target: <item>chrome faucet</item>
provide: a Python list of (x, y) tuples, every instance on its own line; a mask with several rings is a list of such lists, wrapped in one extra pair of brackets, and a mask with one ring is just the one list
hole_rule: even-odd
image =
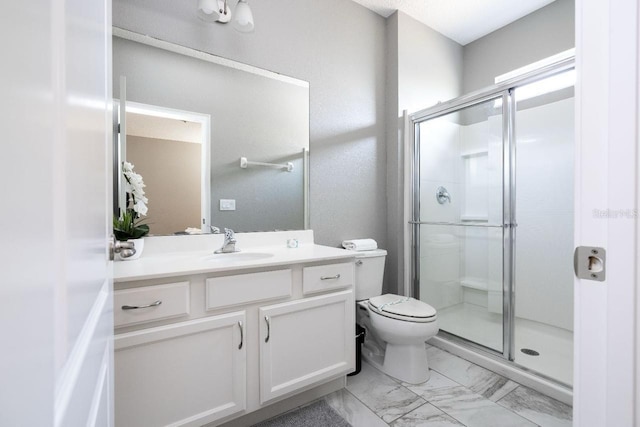
[(235, 238), (235, 234), (233, 230), (225, 228), (225, 237), (224, 242), (222, 247), (214, 252), (216, 254), (230, 253), (239, 252), (240, 250), (235, 248), (237, 242)]

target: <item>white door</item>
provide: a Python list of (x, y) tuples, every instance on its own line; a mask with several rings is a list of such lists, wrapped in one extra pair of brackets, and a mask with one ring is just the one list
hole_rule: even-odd
[(604, 282), (575, 279), (574, 424), (581, 426), (627, 426), (640, 425), (638, 323), (639, 292), (637, 288), (638, 278), (638, 155), (639, 87), (638, 83), (639, 13), (637, 1), (577, 0), (576, 5), (576, 68), (578, 77), (576, 89), (576, 213), (575, 232), (576, 246), (595, 246), (607, 248), (606, 278)]
[(3, 2), (0, 11), (2, 66), (0, 70), (0, 87), (4, 97), (0, 113), (2, 149), (0, 175), (2, 242), (0, 253), (0, 335), (4, 338), (0, 359), (0, 425), (51, 426), (112, 425), (111, 394), (112, 326), (110, 264), (107, 257), (107, 235), (110, 229), (108, 213), (110, 172), (108, 143), (111, 138), (111, 89), (110, 84), (111, 1)]
[(355, 363), (355, 340), (354, 296), (352, 290), (339, 292), (265, 307), (259, 309), (260, 329), (260, 398), (261, 404), (313, 384), (318, 384), (325, 380), (329, 380), (353, 371)]

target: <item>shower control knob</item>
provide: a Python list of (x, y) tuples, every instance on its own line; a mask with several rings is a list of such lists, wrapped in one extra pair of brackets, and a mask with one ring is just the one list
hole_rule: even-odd
[(436, 198), (439, 204), (443, 204), (447, 202), (451, 203), (451, 197), (449, 193), (445, 187), (441, 186), (437, 188), (436, 193)]

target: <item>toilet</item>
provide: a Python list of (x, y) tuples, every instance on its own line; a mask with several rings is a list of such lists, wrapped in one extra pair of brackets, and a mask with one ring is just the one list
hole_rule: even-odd
[(428, 304), (413, 298), (390, 294), (381, 295), (386, 251), (378, 249), (369, 251), (358, 252), (356, 256), (356, 274), (355, 278), (356, 300), (356, 322), (366, 330), (362, 354), (364, 359), (383, 372), (399, 380), (413, 384), (418, 384), (426, 381), (430, 378), (425, 342), (438, 333), (437, 315), (436, 310)]

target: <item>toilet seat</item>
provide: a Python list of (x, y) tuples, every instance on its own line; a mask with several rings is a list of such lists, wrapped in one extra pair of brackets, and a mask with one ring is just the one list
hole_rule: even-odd
[(377, 314), (387, 317), (407, 322), (413, 322), (424, 323), (436, 321), (436, 310), (428, 304), (413, 298), (390, 294), (369, 298), (368, 305), (371, 311)]

